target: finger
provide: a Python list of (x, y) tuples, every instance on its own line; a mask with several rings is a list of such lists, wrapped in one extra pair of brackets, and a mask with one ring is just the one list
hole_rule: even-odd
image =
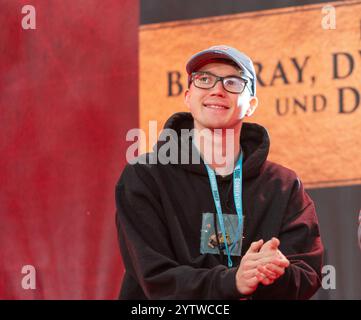
[(256, 276), (258, 271), (256, 270), (258, 269), (253, 269), (245, 271), (242, 273), (242, 277), (245, 279), (250, 279)]
[(274, 283), (275, 280), (269, 279), (270, 278), (266, 278), (260, 282), (264, 285), (269, 285), (273, 283)]
[(258, 259), (259, 260), (249, 261), (248, 266), (249, 264), (249, 269), (253, 268), (251, 267), (255, 268), (259, 265), (261, 265), (263, 266), (269, 263), (270, 264), (274, 264), (280, 267), (284, 267), (288, 266), (288, 260), (283, 260), (285, 259), (281, 258), (278, 256), (272, 255), (274, 256), (268, 256)]
[(261, 282), (265, 280), (266, 278), (265, 274), (261, 273), (262, 272), (257, 272), (256, 277), (259, 282)]
[(260, 248), (261, 248), (263, 244), (263, 240), (261, 238), (261, 240), (254, 242), (253, 241), (247, 252), (248, 253), (254, 253), (258, 252)]
[(269, 250), (276, 250), (280, 244), (280, 240), (274, 237), (273, 238), (265, 243), (260, 250), (261, 252)]
[(281, 258), (283, 260), (287, 262), (289, 266), (289, 262), (290, 264), (289, 260), (285, 257), (287, 256), (283, 255), (283, 253), (279, 250), (277, 250), (278, 254)]
[(272, 249), (276, 249), (278, 248), (280, 244), (280, 240), (278, 238), (274, 237), (269, 241), (271, 242), (270, 245)]
[(272, 272), (278, 276), (278, 277), (284, 274), (285, 270), (286, 269), (273, 264), (268, 264), (263, 267), (267, 269), (267, 270)]
[(279, 260), (280, 264), (277, 265), (284, 267), (288, 267), (290, 263), (290, 261), (283, 255), (281, 251), (277, 250), (278, 252)]
[(273, 283), (274, 281), (274, 279), (271, 279), (267, 277), (262, 273), (258, 273), (256, 277), (257, 277), (258, 281), (264, 285), (269, 285)]
[(272, 280), (273, 280), (279, 277), (279, 274), (269, 270), (269, 269), (264, 266), (258, 266), (257, 268), (258, 272), (262, 273), (263, 274), (268, 278)]
[(284, 268), (288, 267), (290, 263), (288, 259), (282, 255), (278, 255), (270, 258), (269, 257), (261, 259), (258, 261), (263, 265), (265, 265), (267, 263), (273, 264), (282, 268)]
[(255, 276), (251, 278), (246, 281), (246, 285), (252, 289), (256, 289), (259, 283), (260, 282), (256, 276)]
[(276, 251), (272, 251), (268, 250), (266, 251), (254, 253), (250, 253), (246, 254), (245, 257), (247, 256), (247, 260), (254, 260), (252, 261), (258, 260), (262, 258), (269, 257), (279, 257), (279, 255)]
[(266, 264), (274, 262), (274, 260), (277, 258), (273, 257), (268, 257), (264, 258), (256, 260), (247, 260), (243, 262), (243, 267), (242, 265), (243, 270), (256, 270), (259, 265), (266, 265)]
[(282, 268), (287, 268), (289, 265), (289, 261), (287, 260), (276, 258), (278, 259), (273, 259), (275, 260), (271, 261), (271, 264), (273, 264)]

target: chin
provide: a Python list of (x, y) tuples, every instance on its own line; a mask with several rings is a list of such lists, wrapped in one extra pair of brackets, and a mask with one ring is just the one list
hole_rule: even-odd
[(208, 121), (201, 124), (204, 128), (215, 129), (220, 129), (231, 128), (233, 127), (229, 125), (231, 124), (221, 121)]
[(213, 115), (210, 117), (206, 115), (193, 114), (193, 117), (198, 125), (197, 126), (198, 128), (219, 129), (235, 128), (241, 121), (240, 119), (236, 119), (229, 117), (219, 115), (218, 117)]

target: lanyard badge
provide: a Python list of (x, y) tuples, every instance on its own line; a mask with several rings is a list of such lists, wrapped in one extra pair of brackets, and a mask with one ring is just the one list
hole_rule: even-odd
[(222, 248), (219, 249), (225, 249), (228, 259), (228, 266), (231, 268), (233, 264), (231, 258), (231, 254), (234, 247), (237, 243), (242, 237), (241, 233), (243, 221), (242, 192), (242, 171), (243, 153), (241, 153), (233, 173), (233, 193), (235, 205), (236, 210), (238, 218), (238, 225), (236, 233), (234, 239), (233, 243), (228, 242), (229, 236), (226, 232), (221, 205), (217, 182), (215, 172), (205, 163), (208, 174), (209, 180), (216, 209), (219, 223), (221, 230), (220, 234), (222, 241), (221, 240)]

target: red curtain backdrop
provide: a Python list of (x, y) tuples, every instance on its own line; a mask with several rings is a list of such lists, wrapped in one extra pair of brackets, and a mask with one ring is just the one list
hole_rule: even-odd
[[(122, 279), (123, 269), (117, 242), (115, 223), (114, 186), (125, 163), (125, 136), (128, 129), (138, 127), (138, 0), (65, 0), (59, 1), (37, 0), (26, 1), (14, 0), (0, 0), (0, 120), (1, 124), (0, 145), (0, 299), (112, 299), (117, 298)], [(27, 4), (36, 8), (36, 30), (23, 30), (21, 22), (24, 16), (20, 10)], [(22, 289), (22, 267), (31, 264), (36, 270), (36, 289)]]

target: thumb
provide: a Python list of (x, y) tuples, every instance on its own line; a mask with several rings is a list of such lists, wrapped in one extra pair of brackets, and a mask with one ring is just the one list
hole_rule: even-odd
[(268, 250), (276, 250), (280, 244), (280, 243), (279, 239), (278, 239), (274, 237), (272, 239), (266, 242), (263, 246), (260, 251), (262, 252)]
[(248, 250), (247, 253), (257, 253), (262, 246), (264, 241), (262, 240), (264, 239), (261, 239), (255, 242), (252, 242), (251, 245)]
[(279, 239), (278, 239), (274, 237), (271, 239), (270, 246), (270, 248), (273, 249), (277, 249), (280, 244), (280, 243)]

